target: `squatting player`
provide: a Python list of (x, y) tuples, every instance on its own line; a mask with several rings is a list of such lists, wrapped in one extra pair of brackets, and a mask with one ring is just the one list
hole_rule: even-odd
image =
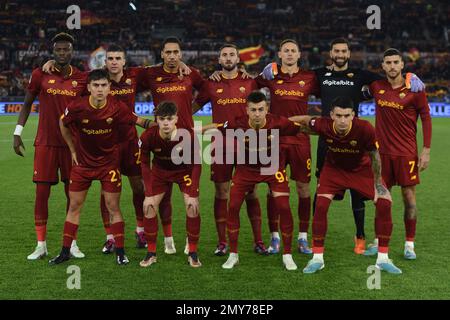
[[(390, 190), (393, 185), (400, 185), (404, 204), (404, 220), (406, 235), (404, 254), (405, 259), (416, 259), (416, 254), (414, 250), (414, 243), (417, 215), (415, 186), (420, 183), (419, 172), (427, 168), (429, 164), (432, 130), (430, 112), (425, 92), (412, 93), (405, 85), (405, 78), (401, 75), (404, 64), (401, 54), (397, 49), (392, 48), (385, 51), (383, 59), (382, 66), (388, 78), (374, 82), (370, 86), (370, 91), (374, 98), (376, 105), (376, 131), (378, 140), (380, 144), (380, 152), (382, 163), (382, 170), (383, 178)], [(423, 139), (423, 147), (419, 158), (416, 135), (417, 131), (417, 120), (420, 115), (422, 123)], [(378, 244), (376, 239), (374, 244), (364, 253), (368, 256), (377, 252)]]
[[(219, 51), (219, 57), (218, 61), (222, 68), (219, 82), (210, 80), (205, 81), (194, 103), (193, 114), (209, 101), (212, 106), (212, 119), (214, 123), (222, 123), (228, 120), (232, 120), (246, 115), (246, 99), (249, 93), (258, 88), (257, 87), (256, 81), (250, 78), (243, 79), (242, 72), (238, 71), (239, 56), (237, 47), (232, 44), (224, 44)], [(213, 157), (214, 161), (211, 165), (211, 179), (215, 184), (214, 214), (218, 236), (218, 244), (214, 253), (219, 256), (225, 255), (227, 251), (226, 232), (226, 222), (228, 207), (228, 202), (230, 186), (234, 165), (230, 163), (226, 163), (226, 154), (230, 153), (234, 154), (234, 141), (226, 141), (224, 138), (224, 143), (220, 145), (213, 142), (212, 147), (214, 151)], [(252, 228), (254, 240), (254, 249), (257, 253), (265, 254), (267, 251), (262, 240), (261, 229), (261, 211), (259, 201), (255, 191), (247, 194), (246, 199), (247, 210)]]
[[(268, 102), (265, 94), (260, 91), (253, 91), (247, 98), (247, 115), (221, 124), (213, 123), (203, 127), (204, 131), (214, 127), (226, 134), (232, 133), (239, 135), (239, 132), (244, 133), (243, 137), (238, 136), (238, 160), (235, 172), (232, 179), (227, 224), (227, 230), (230, 249), (230, 255), (222, 267), (226, 269), (231, 269), (239, 263), (238, 248), (238, 237), (240, 225), (239, 212), (247, 193), (252, 192), (256, 184), (264, 182), (268, 184), (270, 191), (274, 198), (275, 208), (279, 211), (283, 245), (283, 263), (287, 270), (296, 270), (297, 266), (292, 258), (291, 252), (293, 225), (293, 219), (289, 204), (289, 188), (285, 169), (280, 166), (278, 143), (276, 137), (290, 135), (295, 136), (301, 128), (287, 118), (268, 113)], [(263, 160), (260, 156), (265, 152), (271, 158)], [(269, 169), (273, 172), (263, 172)], [(242, 162), (242, 155), (246, 157)]]
[[(33, 181), (36, 185), (36, 193), (34, 215), (37, 245), (33, 253), (27, 256), (27, 260), (36, 260), (48, 255), (46, 240), (48, 213), (48, 201), (50, 194), (51, 186), (58, 183), (58, 170), (59, 168), (61, 181), (65, 184), (65, 192), (67, 199), (67, 209), (69, 205), (69, 179), (71, 167), (71, 155), (59, 129), (59, 117), (64, 111), (67, 105), (83, 92), (86, 80), (79, 70), (70, 65), (73, 54), (74, 37), (66, 33), (59, 33), (52, 39), (56, 70), (54, 74), (49, 75), (36, 68), (32, 73), (25, 97), (24, 104), (19, 116), (14, 136), (14, 149), (17, 155), (24, 156), (21, 150), (24, 146), (21, 137), (21, 133), (30, 113), (32, 104), (37, 96), (39, 100), (39, 120), (37, 132), (34, 144), (35, 148)], [(74, 238), (69, 252), (76, 258), (83, 258), (84, 254), (79, 249)]]
[(366, 198), (373, 200), (376, 208), (375, 231), (379, 240), (379, 250), (376, 265), (379, 269), (396, 274), (402, 273), (400, 269), (396, 267), (388, 257), (388, 247), (392, 229), (391, 204), (391, 196), (382, 179), (381, 170), (381, 161), (375, 134), (375, 130), (369, 122), (355, 117), (353, 102), (350, 97), (337, 97), (332, 104), (332, 109), (330, 113), (331, 119), (327, 117), (317, 118), (309, 116), (292, 117), (293, 120), (298, 121), (303, 125), (302, 129), (308, 132), (321, 135), (327, 144), (328, 150), (325, 162), (318, 182), (317, 201), (312, 225), (313, 235), (313, 248), (314, 256), (303, 270), (304, 273), (313, 273), (324, 268), (324, 243), (327, 230), (327, 216), (329, 207), (335, 195), (343, 195), (347, 189), (353, 189)]
[[(200, 233), (199, 192), (199, 184), (201, 164), (195, 161), (195, 150), (200, 151), (196, 147), (196, 136), (191, 128), (177, 127), (177, 105), (172, 102), (161, 102), (156, 108), (154, 113), (158, 125), (146, 130), (141, 136), (139, 142), (141, 153), (141, 163), (145, 186), (144, 217), (144, 227), (148, 252), (146, 256), (139, 264), (143, 267), (148, 267), (157, 261), (156, 254), (156, 247), (158, 227), (157, 210), (166, 192), (172, 189), (172, 183), (178, 184), (183, 194), (186, 211), (186, 228), (188, 240), (188, 263), (193, 267), (200, 267), (201, 263), (197, 254), (197, 247)], [(154, 154), (151, 169), (150, 164), (151, 153)]]
[(70, 259), (70, 244), (76, 235), (79, 223), (80, 212), (92, 181), (97, 180), (101, 181), (102, 189), (105, 198), (105, 202), (111, 217), (111, 231), (114, 235), (117, 259), (117, 264), (127, 264), (128, 260), (124, 251), (124, 224), (119, 205), (121, 189), (121, 175), (119, 169), (119, 130), (121, 126), (135, 124), (145, 128), (149, 126), (150, 120), (136, 117), (125, 104), (112, 96), (108, 96), (110, 89), (109, 73), (105, 70), (99, 69), (90, 72), (88, 78), (88, 89), (90, 95), (79, 98), (68, 105), (60, 121), (60, 127), (62, 135), (70, 149), (73, 165), (71, 172), (69, 189), (70, 203), (64, 226), (63, 245), (60, 254), (48, 262), (52, 264), (58, 264)]

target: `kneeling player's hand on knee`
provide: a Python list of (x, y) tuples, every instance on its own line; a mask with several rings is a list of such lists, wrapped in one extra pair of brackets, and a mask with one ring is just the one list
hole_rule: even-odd
[(151, 218), (153, 214), (152, 210), (153, 206), (153, 202), (152, 197), (145, 197), (143, 204), (143, 208), (144, 214), (147, 218)]
[(199, 213), (199, 203), (198, 198), (188, 197), (186, 199), (186, 208), (188, 215), (193, 216), (197, 216)]

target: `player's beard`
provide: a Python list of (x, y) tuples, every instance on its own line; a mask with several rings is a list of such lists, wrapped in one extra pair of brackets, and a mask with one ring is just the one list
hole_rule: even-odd
[(387, 77), (392, 80), (395, 80), (400, 74), (399, 70), (398, 72), (396, 71), (395, 73), (391, 72), (389, 72), (387, 73)]
[(226, 65), (228, 64), (223, 64), (221, 65), (223, 69), (229, 72), (234, 71), (236, 69), (237, 65), (236, 63), (233, 64), (229, 65), (231, 64)]
[(341, 68), (347, 64), (349, 60), (348, 58), (344, 58), (343, 60), (339, 60), (339, 62), (336, 58), (332, 58), (332, 60), (333, 64), (340, 68)]

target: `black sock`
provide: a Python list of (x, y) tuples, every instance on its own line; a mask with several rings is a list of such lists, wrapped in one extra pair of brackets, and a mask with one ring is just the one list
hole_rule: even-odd
[(121, 256), (125, 255), (124, 248), (115, 248), (115, 251), (117, 256)]
[(351, 190), (350, 192), (351, 194), (352, 208), (356, 229), (356, 237), (360, 239), (365, 239), (364, 225), (365, 215), (365, 204), (361, 195)]
[(314, 216), (315, 211), (316, 207), (317, 195), (317, 191), (314, 195), (312, 206), (312, 216)]
[(61, 253), (59, 254), (64, 255), (70, 255), (70, 247), (65, 247), (63, 246), (61, 250)]

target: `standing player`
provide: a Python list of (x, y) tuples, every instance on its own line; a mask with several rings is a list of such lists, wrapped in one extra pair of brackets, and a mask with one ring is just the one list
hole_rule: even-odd
[[(246, 115), (246, 99), (249, 93), (258, 88), (255, 80), (249, 78), (245, 79), (242, 78), (242, 73), (238, 71), (239, 56), (237, 47), (232, 44), (225, 44), (219, 51), (219, 63), (222, 67), (220, 82), (212, 81), (205, 81), (194, 103), (194, 113), (200, 109), (209, 101), (212, 106), (212, 119), (214, 123), (222, 123), (228, 120), (232, 120)], [(214, 213), (219, 242), (214, 253), (219, 256), (225, 255), (227, 251), (226, 234), (227, 203), (229, 198), (230, 182), (232, 175), (234, 165), (226, 163), (226, 153), (234, 153), (234, 141), (225, 141), (222, 145), (212, 144), (215, 153), (214, 157), (214, 161), (211, 165), (211, 179), (215, 184)], [(247, 211), (252, 227), (254, 239), (254, 250), (264, 255), (267, 251), (262, 240), (261, 231), (261, 211), (256, 192), (249, 192), (246, 198)]]
[[(281, 61), (281, 68), (272, 80), (267, 80), (261, 75), (256, 78), (259, 88), (266, 87), (270, 89), (271, 98), (270, 113), (287, 117), (295, 115), (307, 115), (308, 97), (312, 95), (319, 95), (319, 90), (315, 73), (311, 71), (301, 70), (298, 65), (301, 54), (298, 43), (291, 39), (286, 39), (280, 43), (278, 55)], [(299, 132), (297, 136), (286, 136), (280, 138), (280, 150), (282, 166), (285, 167), (289, 164), (291, 171), (291, 179), (295, 180), (298, 196), (298, 215), (299, 219), (298, 252), (308, 254), (313, 253), (308, 245), (307, 236), (309, 225), (311, 206), (311, 202), (309, 185), (311, 177), (311, 149), (309, 136)], [(278, 220), (278, 212), (274, 202), (273, 196), (269, 194), (267, 207), (269, 218), (269, 228), (272, 235), (271, 244), (269, 248), (269, 253), (277, 253), (279, 249)]]
[(380, 240), (380, 244), (376, 267), (387, 272), (397, 274), (401, 273), (400, 269), (396, 267), (388, 257), (388, 249), (389, 241), (392, 231), (391, 202), (391, 196), (382, 179), (381, 170), (381, 161), (375, 134), (375, 130), (369, 122), (355, 117), (353, 102), (350, 97), (337, 97), (332, 104), (331, 117), (315, 118), (308, 116), (294, 117), (290, 119), (301, 122), (304, 130), (323, 136), (328, 146), (328, 150), (326, 158), (318, 184), (317, 201), (313, 221), (313, 248), (314, 256), (303, 270), (304, 273), (313, 273), (324, 268), (324, 243), (327, 230), (327, 215), (329, 207), (335, 195), (343, 195), (346, 189), (353, 189), (366, 198), (373, 200), (376, 208), (375, 231)]
[[(195, 152), (199, 150), (195, 146), (196, 136), (191, 128), (177, 128), (177, 105), (172, 102), (161, 102), (156, 108), (154, 112), (158, 125), (147, 130), (142, 134), (139, 143), (141, 149), (142, 171), (146, 188), (146, 195), (144, 205), (145, 216), (144, 221), (145, 234), (148, 246), (148, 252), (145, 258), (139, 263), (143, 267), (147, 267), (156, 262), (156, 244), (158, 227), (157, 210), (166, 192), (171, 189), (173, 183), (177, 183), (183, 193), (186, 210), (186, 229), (188, 237), (188, 262), (191, 267), (200, 267), (201, 263), (197, 254), (197, 248), (200, 231), (200, 219), (198, 198), (199, 194), (199, 182), (201, 165), (195, 162)], [(150, 153), (154, 154), (151, 169), (150, 166)]]
[(150, 121), (136, 116), (121, 102), (113, 97), (108, 96), (110, 89), (110, 81), (107, 71), (98, 69), (89, 73), (88, 80), (88, 86), (89, 96), (82, 97), (70, 103), (60, 120), (60, 127), (62, 135), (70, 149), (72, 160), (74, 165), (71, 172), (69, 189), (70, 203), (64, 227), (63, 245), (60, 254), (48, 263), (53, 264), (58, 264), (70, 259), (69, 248), (70, 244), (76, 235), (79, 223), (80, 212), (85, 200), (92, 181), (97, 180), (101, 181), (105, 202), (111, 217), (111, 229), (114, 236), (117, 256), (117, 263), (120, 265), (129, 263), (124, 251), (124, 224), (119, 205), (121, 186), (121, 175), (119, 169), (119, 130), (121, 125), (136, 125), (148, 128)]
[[(416, 259), (416, 254), (414, 250), (414, 243), (417, 215), (415, 186), (420, 183), (419, 173), (429, 166), (432, 129), (430, 113), (425, 91), (414, 93), (406, 87), (404, 78), (401, 73), (404, 66), (401, 54), (397, 49), (392, 48), (385, 51), (382, 64), (383, 69), (386, 73), (387, 79), (376, 81), (370, 85), (370, 91), (376, 102), (376, 131), (380, 144), (383, 178), (390, 190), (393, 185), (400, 185), (404, 204), (404, 220), (406, 235), (404, 254), (405, 259)], [(417, 120), (420, 115), (422, 123), (423, 139), (423, 147), (419, 158), (416, 135), (417, 131)], [(377, 253), (378, 242), (376, 238), (374, 243), (364, 254), (369, 255)]]
[[(34, 144), (35, 148), (33, 181), (36, 185), (36, 192), (34, 216), (37, 239), (37, 245), (34, 252), (27, 257), (28, 260), (36, 260), (48, 255), (46, 242), (48, 211), (48, 201), (50, 194), (51, 186), (58, 183), (58, 170), (59, 168), (61, 181), (65, 184), (65, 191), (67, 199), (67, 208), (69, 204), (68, 184), (71, 167), (71, 157), (70, 152), (61, 134), (58, 124), (59, 118), (68, 104), (82, 93), (86, 81), (82, 73), (70, 64), (73, 54), (74, 37), (66, 33), (59, 33), (52, 39), (55, 61), (56, 72), (50, 75), (44, 73), (38, 68), (33, 71), (26, 94), (24, 104), (19, 116), (14, 136), (14, 149), (17, 155), (24, 156), (21, 150), (24, 146), (21, 137), (21, 133), (30, 113), (32, 104), (37, 96), (39, 100), (39, 123)], [(84, 254), (79, 249), (74, 238), (69, 252), (76, 258), (83, 258)]]
[[(266, 96), (261, 91), (253, 91), (247, 98), (247, 115), (221, 124), (214, 123), (203, 127), (204, 131), (211, 128), (217, 128), (228, 135), (227, 129), (239, 129), (232, 133), (239, 135), (239, 131), (243, 132), (244, 137), (238, 137), (242, 144), (238, 153), (238, 157), (242, 158), (239, 153), (241, 149), (245, 149), (245, 163), (238, 162), (231, 185), (227, 227), (228, 238), (230, 246), (230, 255), (222, 267), (226, 269), (231, 269), (239, 263), (238, 248), (238, 237), (240, 225), (239, 215), (241, 206), (247, 194), (253, 191), (256, 184), (264, 182), (268, 184), (270, 191), (273, 196), (274, 204), (280, 215), (280, 228), (282, 233), (283, 249), (283, 263), (287, 270), (296, 270), (297, 266), (292, 258), (291, 252), (293, 221), (289, 203), (289, 188), (285, 171), (280, 165), (278, 147), (278, 142), (275, 136), (296, 135), (300, 127), (286, 118), (278, 115), (268, 114), (268, 104)], [(270, 153), (270, 162), (263, 164), (260, 156), (264, 152)], [(272, 174), (262, 171), (270, 169), (274, 169)]]
[[(364, 87), (377, 80), (381, 79), (380, 75), (358, 68), (349, 67), (349, 61), (351, 54), (350, 46), (346, 39), (340, 38), (332, 41), (329, 54), (332, 62), (331, 66), (316, 69), (315, 71), (320, 88), (321, 108), (321, 113), (322, 117), (329, 117), (332, 106), (332, 101), (339, 96), (347, 96), (353, 99), (355, 116), (358, 116), (359, 104), (363, 98), (362, 91)], [(365, 234), (364, 229), (365, 205), (362, 196), (350, 189), (352, 208), (356, 229), (354, 253), (361, 254), (365, 251)], [(322, 167), (324, 163), (327, 150), (327, 145), (323, 138), (319, 136), (317, 151), (316, 177), (319, 178)], [(411, 78), (411, 86), (413, 91), (419, 91), (425, 89), (423, 84), (414, 74)], [(272, 79), (274, 75), (272, 63), (264, 69), (263, 75), (268, 79)]]
[[(178, 126), (185, 128), (193, 128), (194, 124), (192, 114), (193, 89), (200, 90), (203, 80), (198, 70), (194, 68), (190, 68), (192, 72), (188, 75), (183, 77), (178, 76), (182, 58), (181, 41), (174, 37), (169, 37), (164, 40), (161, 52), (161, 56), (164, 65), (148, 68), (143, 83), (143, 89), (147, 89), (151, 90), (153, 101), (155, 106), (164, 101), (173, 101), (177, 106)], [(172, 210), (170, 201), (171, 197), (171, 189), (166, 192), (160, 206), (160, 215), (163, 228), (165, 249), (165, 253), (170, 254), (176, 253), (175, 247), (172, 235), (172, 224), (171, 222)]]

